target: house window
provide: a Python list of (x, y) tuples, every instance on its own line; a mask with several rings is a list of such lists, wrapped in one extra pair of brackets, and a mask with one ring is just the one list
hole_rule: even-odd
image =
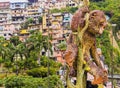
[(12, 5), (12, 8), (14, 8), (14, 5)]
[(10, 35), (13, 35), (9, 33), (8, 35), (12, 36)]
[(68, 20), (68, 18), (64, 19), (67, 20)]
[(7, 34), (4, 34), (5, 37)]
[(75, 4), (72, 4), (72, 6), (75, 6)]
[(43, 33), (47, 32), (47, 30), (43, 30)]
[(20, 5), (18, 4), (16, 5), (14, 6), (16, 7), (20, 7)]
[(42, 55), (45, 55), (45, 52), (42, 52)]

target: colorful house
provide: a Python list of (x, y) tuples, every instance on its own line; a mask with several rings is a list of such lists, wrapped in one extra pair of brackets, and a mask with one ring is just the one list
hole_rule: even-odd
[(12, 24), (17, 25), (18, 25), (25, 21), (26, 8), (28, 5), (28, 0), (10, 0), (10, 5), (12, 20)]
[(61, 27), (62, 22), (63, 18), (62, 13), (56, 13), (52, 14), (52, 22), (51, 20), (52, 24), (52, 28), (55, 29), (60, 29)]
[(66, 13), (68, 12), (64, 13), (63, 14), (63, 23), (70, 23), (73, 15), (70, 13)]
[(19, 32), (19, 39), (24, 42), (25, 40), (26, 42), (26, 40), (29, 35), (29, 33), (27, 29), (21, 29)]

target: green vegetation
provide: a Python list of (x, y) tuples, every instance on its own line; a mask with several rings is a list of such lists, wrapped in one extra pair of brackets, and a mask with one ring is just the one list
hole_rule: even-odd
[(42, 17), (39, 17), (38, 19), (39, 23), (42, 23)]
[[(117, 37), (116, 34), (120, 29), (120, 4), (119, 6), (120, 0), (100, 0), (102, 1), (98, 0), (92, 0), (96, 2), (92, 2), (90, 5), (91, 10), (97, 9), (100, 10), (104, 11), (105, 13), (109, 18), (109, 23), (113, 24), (117, 24), (117, 26), (115, 28), (109, 27), (104, 31), (103, 35), (97, 38), (97, 42), (98, 48), (99, 46), (102, 50), (103, 54), (105, 57), (105, 63), (107, 63), (110, 68), (114, 63), (114, 67), (115, 69), (114, 68), (115, 73), (120, 73), (119, 64), (120, 59), (119, 55), (120, 57), (120, 53), (116, 48), (115, 50), (111, 44), (109, 34), (111, 32), (108, 32), (112, 29), (113, 29), (113, 33), (115, 38), (116, 39), (119, 46), (120, 48), (120, 41)], [(114, 55), (112, 58), (111, 55), (113, 52), (114, 54)], [(113, 58), (114, 58), (114, 62), (111, 62)], [(100, 2), (97, 2), (98, 1)]]
[[(112, 24), (116, 24), (118, 25), (114, 28), (113, 33), (116, 40), (120, 48), (120, 39), (117, 38), (116, 34), (119, 30), (120, 32), (120, 4), (119, 6), (120, 0), (91, 0), (90, 7), (91, 10), (95, 10), (95, 9), (104, 11), (105, 13), (109, 18), (108, 22)], [(111, 28), (107, 28), (104, 32), (102, 36), (98, 36), (97, 39), (97, 46), (102, 49), (103, 54), (105, 57), (105, 63), (108, 64), (109, 67), (111, 67), (111, 62), (112, 58), (111, 55), (113, 50), (115, 55), (113, 58), (114, 58), (114, 63), (116, 64), (115, 68), (116, 66), (115, 72), (120, 73), (120, 70), (117, 68), (119, 68), (120, 54), (118, 50), (114, 49), (110, 41), (109, 32)], [(54, 9), (50, 12), (67, 12), (74, 13), (77, 9), (77, 7), (73, 8), (75, 7), (71, 8), (70, 7), (66, 8), (64, 10), (64, 8), (60, 10), (56, 9)], [(65, 45), (66, 44), (62, 43), (60, 44), (59, 44), (58, 48), (62, 50), (65, 50)], [(75, 9), (73, 10), (70, 9)]]
[[(61, 88), (58, 82), (60, 82), (60, 78), (59, 80), (58, 76), (54, 76), (56, 75), (58, 70), (61, 65), (61, 64), (56, 62), (50, 58), (47, 57), (45, 52), (45, 54), (46, 55), (42, 55), (42, 53), (43, 48), (46, 53), (47, 52), (49, 48), (51, 55), (52, 53), (52, 44), (48, 41), (51, 39), (47, 37), (49, 36), (43, 36), (41, 32), (37, 30), (35, 31), (33, 31), (32, 34), (30, 34), (29, 38), (28, 38), (23, 42), (20, 41), (18, 36), (14, 36), (8, 41), (6, 40), (2, 37), (0, 37), (0, 66), (3, 66), (0, 68), (4, 68), (4, 70), (0, 70), (5, 74), (1, 74), (0, 77), (1, 78), (0, 83), (1, 86), (5, 86), (7, 88), (39, 88), (37, 87), (47, 88), (48, 81), (45, 80), (51, 79), (49, 80), (51, 87), (52, 88)], [(13, 77), (14, 76), (10, 77), (9, 78), (9, 74), (12, 74), (10, 73), (14, 73), (18, 76)], [(33, 76), (33, 77), (19, 76), (20, 75), (24, 75)], [(48, 63), (50, 67), (49, 71), (48, 69)], [(40, 78), (32, 78), (34, 77), (39, 77)], [(49, 72), (49, 78), (48, 76), (48, 70)], [(49, 47), (48, 49), (48, 45), (49, 43)], [(5, 80), (3, 79), (4, 77), (5, 79)], [(48, 78), (46, 78), (47, 76)]]
[[(50, 54), (52, 54), (52, 44), (48, 41), (52, 39), (47, 37), (49, 36), (43, 36), (41, 32), (37, 31), (31, 31), (30, 34), (29, 38), (27, 39), (23, 42), (20, 41), (18, 36), (14, 36), (8, 41), (4, 39), (6, 38), (0, 37), (0, 67), (3, 69), (0, 69), (3, 73), (6, 73), (0, 75), (0, 86), (4, 86), (7, 88), (36, 88), (40, 87), (42, 88), (46, 88), (49, 86), (48, 85), (52, 88), (62, 88), (61, 83), (58, 76), (56, 75), (58, 70), (61, 65), (61, 64), (56, 62), (50, 58), (49, 59), (46, 55), (42, 55), (42, 51), (43, 49), (46, 53), (48, 51), (48, 47), (50, 51)], [(117, 24), (117, 26), (113, 32), (114, 36), (117, 41), (120, 48), (120, 41), (117, 37), (116, 34), (119, 30), (120, 32), (120, 4), (119, 6), (120, 0), (92, 0), (91, 4), (90, 5), (91, 10), (96, 9), (103, 10), (110, 18), (108, 21), (111, 23)], [(116, 73), (120, 73), (120, 53), (117, 49), (113, 48), (113, 47), (110, 41), (109, 34), (110, 28), (109, 28), (105, 30), (102, 36), (97, 36), (97, 47), (101, 48), (102, 50), (102, 52), (105, 57), (105, 62), (109, 67), (110, 70), (111, 65), (114, 64), (114, 72)], [(59, 10), (57, 9), (50, 10), (52, 11), (50, 12), (55, 13), (59, 12), (63, 13), (65, 12), (69, 12), (73, 14), (78, 8), (76, 7), (66, 7), (68, 8), (63, 8)], [(28, 28), (29, 24), (32, 24), (34, 19), (30, 18), (25, 23), (21, 24), (22, 28)], [(66, 50), (66, 44), (67, 43), (63, 42), (58, 45), (58, 49), (61, 50)], [(18, 76), (13, 76), (9, 77), (9, 73), (14, 73)], [(42, 22), (42, 18), (40, 17), (38, 18), (40, 24)], [(112, 56), (111, 55), (114, 51), (114, 57), (110, 57)], [(114, 58), (113, 64), (111, 61), (113, 58)], [(20, 75), (28, 75), (26, 76), (19, 76)], [(48, 78), (48, 71), (50, 76)], [(48, 66), (48, 64), (50, 69), (48, 70)]]
[(102, 35), (97, 37), (97, 47), (101, 48), (102, 50), (103, 55), (105, 56), (105, 61), (107, 65), (108, 63), (109, 67), (111, 63), (111, 58), (112, 60), (111, 56), (112, 50), (113, 48), (111, 44), (110, 43), (109, 35), (109, 31), (107, 30), (106, 29)]
[(67, 46), (66, 47), (66, 42), (64, 42), (66, 41), (62, 42), (58, 45), (58, 49), (61, 50), (66, 50)]
[(116, 25), (115, 30), (113, 30), (115, 38), (117, 41), (120, 47), (120, 40), (117, 38), (116, 33), (119, 32), (120, 28), (120, 4), (119, 6), (120, 0), (102, 0), (104, 1), (96, 2), (92, 2), (90, 8), (91, 6), (91, 10), (96, 9), (103, 10), (105, 13), (110, 19), (108, 21), (112, 24), (117, 24), (117, 27)]
[[(35, 25), (37, 22), (37, 20), (36, 22), (33, 18), (29, 18), (23, 23), (21, 23), (21, 27), (22, 29), (26, 29), (31, 25)], [(42, 23), (42, 17), (40, 17), (42, 16), (38, 17), (38, 22), (40, 24)]]
[(37, 68), (32, 68), (34, 69), (27, 70), (27, 74), (30, 76), (37, 77), (47, 77), (48, 71), (48, 69), (47, 64), (48, 66), (48, 60), (49, 62), (49, 67), (50, 65), (49, 74), (52, 75), (57, 74), (57, 70), (58, 72), (59, 68), (61, 65), (60, 63), (56, 63), (56, 62), (50, 59), (47, 58), (49, 57), (43, 56), (41, 58), (41, 66)]
[(52, 8), (51, 13), (57, 13), (61, 12), (62, 13), (66, 12), (75, 13), (75, 11), (79, 8), (77, 7), (66, 7), (68, 8), (57, 9), (53, 9)]
[(8, 77), (2, 80), (0, 80), (0, 85), (2, 86), (3, 83), (5, 86), (5, 88), (48, 88), (48, 84), (47, 80), (50, 79), (49, 83), (50, 81), (49, 85), (50, 84), (49, 86), (52, 88), (63, 88), (62, 84), (58, 77), (59, 76), (54, 75), (49, 77), (43, 78), (35, 78), (28, 76), (16, 76)]
[(91, 3), (91, 6), (90, 6), (92, 10), (96, 9), (103, 10), (106, 14), (107, 15), (111, 18), (110, 19), (109, 21), (112, 23), (117, 24), (117, 27), (120, 28), (120, 22), (119, 21), (120, 17), (120, 13), (119, 15), (120, 11), (120, 4), (119, 6), (120, 0), (104, 0), (106, 1), (96, 2)]

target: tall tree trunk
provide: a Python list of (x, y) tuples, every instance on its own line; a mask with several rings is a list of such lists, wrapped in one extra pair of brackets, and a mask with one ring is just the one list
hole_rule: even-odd
[(69, 77), (68, 75), (70, 74), (67, 74), (67, 84), (68, 88), (86, 88), (86, 76), (88, 75), (86, 75), (84, 67), (83, 68), (84, 62), (84, 54), (85, 50), (83, 46), (82, 46), (83, 44), (82, 45), (82, 41), (83, 43), (82, 38), (84, 35), (85, 30), (88, 28), (89, 20), (89, 15), (87, 12), (86, 17), (86, 23), (84, 28), (80, 31), (79, 27), (78, 30), (77, 35), (74, 40), (78, 40), (77, 41), (73, 41), (78, 45), (78, 50), (77, 65), (77, 78), (76, 76), (77, 81), (76, 85), (74, 85), (70, 82)]
[(83, 82), (84, 71), (83, 66), (83, 55), (81, 47), (79, 47), (78, 55), (77, 62), (77, 79), (76, 88), (83, 88), (83, 85), (85, 85)]

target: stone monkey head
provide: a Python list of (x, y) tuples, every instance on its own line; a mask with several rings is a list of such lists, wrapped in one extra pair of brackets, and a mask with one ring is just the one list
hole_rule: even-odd
[(88, 31), (92, 34), (102, 34), (104, 29), (107, 25), (107, 23), (105, 15), (103, 11), (98, 10), (94, 10), (89, 12), (89, 9), (86, 7), (79, 9), (73, 16), (71, 23), (71, 30), (74, 32), (78, 30), (76, 29), (80, 28), (82, 31), (82, 29), (85, 25), (85, 14), (88, 13), (90, 14), (89, 23), (88, 29), (85, 31)]
[(99, 10), (94, 10), (90, 12), (89, 24), (88, 31), (93, 34), (102, 34), (104, 30), (107, 25), (107, 22), (104, 12)]

